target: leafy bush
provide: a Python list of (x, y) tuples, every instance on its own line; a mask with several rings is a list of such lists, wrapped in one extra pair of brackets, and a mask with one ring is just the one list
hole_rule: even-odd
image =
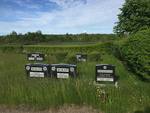
[(130, 69), (138, 74), (146, 76), (144, 75), (150, 75), (150, 29), (146, 30), (140, 31), (135, 34), (130, 36), (128, 39), (121, 42), (122, 41), (119, 41), (113, 45), (112, 53), (113, 51), (117, 57), (118, 56), (123, 60), (126, 62)]

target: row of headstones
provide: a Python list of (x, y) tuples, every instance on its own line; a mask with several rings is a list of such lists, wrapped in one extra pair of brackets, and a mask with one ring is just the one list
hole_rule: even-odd
[[(29, 64), (25, 65), (26, 72), (29, 78), (30, 77), (46, 77), (63, 78), (68, 78), (72, 77), (73, 78), (77, 77), (77, 66), (72, 64), (47, 64), (39, 63), (35, 63), (33, 64)], [(96, 65), (95, 69), (96, 71), (95, 76), (95, 80), (98, 82), (115, 82), (115, 67), (114, 65), (106, 64), (98, 64), (99, 65)], [(32, 54), (28, 54), (28, 60), (31, 60), (31, 55), (33, 58), (32, 57), (32, 61), (34, 57), (34, 59), (42, 61), (42, 58), (44, 61), (44, 54), (38, 53), (32, 53), (34, 54), (30, 53)], [(80, 56), (82, 56), (81, 54)]]
[[(45, 55), (41, 53), (31, 53), (27, 54), (27, 59), (30, 61), (43, 61), (45, 59)], [(87, 61), (87, 54), (76, 54), (76, 57), (77, 61), (80, 61), (78, 62), (83, 61), (83, 62)]]

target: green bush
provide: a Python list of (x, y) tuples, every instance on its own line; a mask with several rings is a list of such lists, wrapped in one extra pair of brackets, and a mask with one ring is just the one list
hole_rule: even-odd
[(129, 36), (129, 38), (125, 40), (121, 41), (119, 41), (112, 46), (112, 52), (116, 54), (115, 55), (120, 57), (120, 58), (126, 62), (130, 69), (140, 75), (147, 76), (145, 75), (150, 75), (150, 29), (146, 30), (140, 31), (139, 32), (133, 35)]

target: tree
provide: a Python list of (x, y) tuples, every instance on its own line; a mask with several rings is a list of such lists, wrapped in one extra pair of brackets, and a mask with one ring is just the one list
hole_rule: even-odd
[(13, 31), (9, 34), (15, 36), (17, 35), (17, 32), (15, 31)]
[(43, 31), (39, 30), (37, 31), (36, 32), (36, 33), (41, 35), (43, 33), (41, 32)]
[(115, 24), (117, 24), (114, 28), (114, 32), (118, 34), (126, 34), (124, 33), (129, 34), (127, 33), (131, 34), (136, 32), (142, 29), (149, 28), (150, 28), (150, 0), (126, 0), (125, 3), (121, 9), (120, 7), (121, 12), (118, 16), (119, 21)]

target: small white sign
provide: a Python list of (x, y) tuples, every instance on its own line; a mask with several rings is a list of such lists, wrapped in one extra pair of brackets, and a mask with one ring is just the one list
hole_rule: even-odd
[(37, 60), (42, 61), (44, 59), (41, 57), (37, 57)]
[(97, 70), (98, 73), (113, 73), (113, 70)]
[(76, 56), (78, 60), (81, 56), (82, 55), (76, 55)]
[(42, 68), (40, 67), (31, 67), (31, 71), (42, 71)]
[(112, 81), (113, 83), (114, 79), (112, 78), (97, 78), (97, 81)]
[(28, 60), (34, 60), (36, 58), (32, 57), (29, 57)]
[(57, 72), (69, 72), (69, 69), (67, 68), (57, 68)]
[(40, 72), (30, 72), (30, 77), (44, 77), (44, 73)]
[(33, 57), (35, 57), (39, 56), (39, 54), (32, 54)]
[(57, 78), (69, 78), (69, 74), (67, 73), (57, 73)]
[(82, 59), (79, 60), (85, 62), (86, 62), (86, 59), (82, 58)]

